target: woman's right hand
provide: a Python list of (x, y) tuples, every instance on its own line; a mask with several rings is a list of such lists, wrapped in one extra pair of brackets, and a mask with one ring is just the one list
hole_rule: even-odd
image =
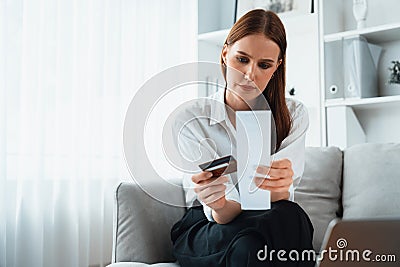
[(225, 193), (226, 185), (223, 184), (229, 181), (228, 176), (221, 176), (217, 178), (211, 178), (213, 173), (205, 171), (201, 172), (192, 176), (192, 181), (196, 184), (194, 190), (197, 195), (199, 200), (200, 200), (212, 209), (216, 211), (223, 208), (226, 203)]

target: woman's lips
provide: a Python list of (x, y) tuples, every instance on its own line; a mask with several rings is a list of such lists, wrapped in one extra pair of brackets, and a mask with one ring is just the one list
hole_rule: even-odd
[(248, 91), (256, 89), (254, 86), (246, 85), (238, 84), (242, 89)]

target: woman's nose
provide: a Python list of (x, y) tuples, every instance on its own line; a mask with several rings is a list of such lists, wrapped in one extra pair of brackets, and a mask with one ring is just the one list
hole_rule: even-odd
[(246, 80), (250, 81), (254, 81), (255, 76), (254, 71), (254, 67), (252, 66), (248, 66), (244, 74)]

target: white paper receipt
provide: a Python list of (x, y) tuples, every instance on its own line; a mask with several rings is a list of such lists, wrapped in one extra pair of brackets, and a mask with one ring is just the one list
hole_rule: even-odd
[(237, 134), (236, 138), (237, 148), (237, 174), (239, 187), (241, 206), (242, 210), (263, 210), (270, 209), (271, 205), (270, 195), (270, 191), (261, 189), (256, 186), (253, 180), (255, 176), (255, 166), (262, 165), (270, 165), (271, 135), (271, 111), (263, 110), (258, 110), (256, 111), (236, 111), (236, 126)]

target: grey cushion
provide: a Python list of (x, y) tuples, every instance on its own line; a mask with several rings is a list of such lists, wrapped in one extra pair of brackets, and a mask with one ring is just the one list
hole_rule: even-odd
[(400, 217), (400, 144), (392, 144), (369, 144), (357, 145), (347, 149), (344, 151), (343, 192), (343, 207), (344, 211), (343, 218), (348, 219), (374, 218), (395, 217)]
[(331, 220), (337, 217), (341, 210), (340, 200), (341, 196), (342, 162), (342, 152), (339, 148), (333, 147), (322, 148), (306, 147), (305, 171), (295, 191), (295, 200), (306, 212), (309, 216), (314, 227), (314, 233), (313, 246), (316, 251), (320, 250), (324, 235), (328, 225)]
[[(174, 223), (178, 221), (184, 214), (186, 208), (178, 207), (174, 207), (161, 202), (149, 196), (135, 183), (121, 183), (118, 187), (115, 194), (114, 225), (113, 263), (118, 262), (142, 262), (146, 263), (169, 262), (175, 261), (172, 252), (172, 245), (170, 237), (170, 231)], [(160, 188), (167, 197), (175, 202), (184, 204), (184, 195), (182, 189), (177, 190), (169, 188)], [(153, 185), (157, 188), (157, 183)]]

